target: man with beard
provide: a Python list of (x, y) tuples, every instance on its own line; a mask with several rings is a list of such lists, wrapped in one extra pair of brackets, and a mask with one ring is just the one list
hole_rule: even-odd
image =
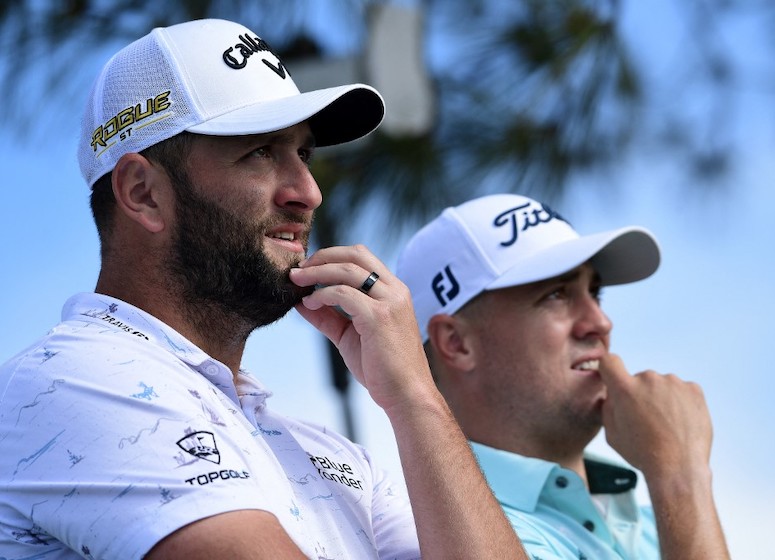
[[(711, 422), (701, 389), (676, 377), (647, 371), (630, 377), (620, 358), (609, 352), (612, 324), (600, 307), (600, 287), (639, 281), (655, 272), (661, 259), (657, 242), (648, 231), (634, 226), (581, 237), (559, 214), (544, 204), (518, 194), (488, 195), (448, 209), (414, 235), (399, 257), (397, 274), (410, 289), (433, 376), (469, 440), (491, 486), (530, 556), (536, 559), (647, 559), (660, 557), (701, 560), (729, 558), (713, 499), (709, 462), (712, 434)], [(639, 507), (635, 500), (636, 472), (584, 451), (603, 426), (609, 443), (622, 457), (644, 474), (653, 507)]]
[[(322, 198), (308, 167), (315, 147), (351, 141), (372, 131), (382, 119), (384, 104), (375, 89), (359, 84), (300, 94), (282, 63), (263, 40), (241, 25), (221, 20), (201, 20), (155, 30), (120, 51), (104, 67), (93, 88), (84, 118), (79, 154), (82, 172), (92, 191), (91, 205), (101, 242), (102, 266), (94, 293), (76, 295), (65, 304), (60, 325), (0, 368), (0, 550), (5, 558), (205, 559), (316, 558), (441, 558), (526, 558), (520, 545), (479, 470), (464, 437), (430, 375), (406, 287), (364, 247), (330, 247), (305, 257), (312, 217)], [(268, 390), (240, 365), (246, 340), (251, 331), (276, 320), (293, 308), (336, 344), (348, 366), (392, 422), (405, 472), (410, 507), (401, 487), (392, 485), (363, 448), (324, 428), (277, 414), (267, 405)]]

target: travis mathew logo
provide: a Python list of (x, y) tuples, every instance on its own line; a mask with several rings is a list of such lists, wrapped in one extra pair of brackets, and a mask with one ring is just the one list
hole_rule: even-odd
[[(125, 332), (145, 339), (146, 340), (150, 340), (147, 335), (113, 316), (109, 313), (105, 311), (95, 310), (91, 310), (84, 313), (83, 315), (101, 320)], [(118, 308), (115, 304), (111, 304), (107, 310), (114, 313)]]
[(261, 59), (264, 64), (283, 79), (289, 74), (280, 59), (263, 39), (246, 34), (238, 36), (239, 40), (234, 46), (230, 47), (224, 51), (222, 56), (225, 63), (230, 67), (234, 69), (241, 69), (246, 66), (249, 58), (256, 53), (265, 52), (271, 53), (277, 61), (276, 65), (265, 58)]
[(177, 445), (186, 452), (200, 459), (206, 460), (216, 464), (220, 464), (220, 455), (215, 442), (214, 433), (203, 431), (196, 431), (185, 436), (177, 441)]
[[(509, 209), (496, 216), (493, 222), (494, 227), (504, 227), (508, 228), (509, 239), (499, 244), (505, 247), (510, 246), (517, 242), (519, 233), (523, 232), (532, 227), (557, 219), (570, 224), (558, 213), (545, 204), (541, 204), (538, 208), (534, 207), (531, 211), (526, 210), (531, 207), (531, 202), (528, 203)], [(520, 211), (523, 211), (520, 216)]]

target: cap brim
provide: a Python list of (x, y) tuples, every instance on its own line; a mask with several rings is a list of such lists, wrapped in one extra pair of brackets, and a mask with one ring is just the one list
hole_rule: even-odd
[(599, 275), (602, 285), (613, 285), (630, 283), (646, 278), (656, 271), (660, 262), (660, 250), (655, 238), (647, 229), (636, 227), (629, 227), (616, 230), (585, 236), (563, 242), (521, 259), (519, 265), (510, 269), (484, 289), (489, 290), (505, 288), (549, 279), (563, 274), (589, 261)]
[(280, 130), (304, 121), (309, 121), (317, 146), (327, 146), (344, 143), (363, 137), (377, 128), (384, 116), (384, 102), (380, 94), (372, 87), (362, 84), (352, 84), (307, 92), (296, 95), (261, 102), (234, 110), (187, 129), (191, 133), (224, 136), (258, 134)]

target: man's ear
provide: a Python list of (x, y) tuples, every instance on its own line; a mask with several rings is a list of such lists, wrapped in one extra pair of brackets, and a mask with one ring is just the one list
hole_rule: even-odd
[(428, 330), (429, 340), (435, 352), (436, 359), (441, 360), (445, 365), (445, 369), (463, 373), (472, 371), (476, 364), (476, 355), (472, 339), (473, 334), (467, 321), (462, 316), (441, 314), (432, 317), (428, 324)]
[(139, 153), (129, 153), (122, 156), (117, 163), (112, 174), (112, 187), (119, 211), (151, 233), (157, 233), (164, 230), (171, 207), (166, 207), (172, 203), (170, 196), (169, 180), (164, 172)]

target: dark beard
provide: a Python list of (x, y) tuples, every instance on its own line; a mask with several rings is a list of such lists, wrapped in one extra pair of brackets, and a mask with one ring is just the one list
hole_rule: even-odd
[[(273, 224), (258, 224), (247, 221), (197, 194), (187, 180), (173, 181), (176, 192), (176, 216), (177, 224), (168, 265), (178, 283), (174, 288), (180, 294), (188, 316), (203, 328), (226, 327), (221, 321), (230, 322), (245, 337), (256, 328), (270, 324), (283, 317), (313, 289), (296, 286), (290, 281), (288, 272), (293, 264), (284, 269), (278, 268), (263, 252), (264, 232)], [(295, 213), (281, 216), (282, 222), (301, 222), (306, 221)], [(233, 324), (238, 319), (242, 325)]]

